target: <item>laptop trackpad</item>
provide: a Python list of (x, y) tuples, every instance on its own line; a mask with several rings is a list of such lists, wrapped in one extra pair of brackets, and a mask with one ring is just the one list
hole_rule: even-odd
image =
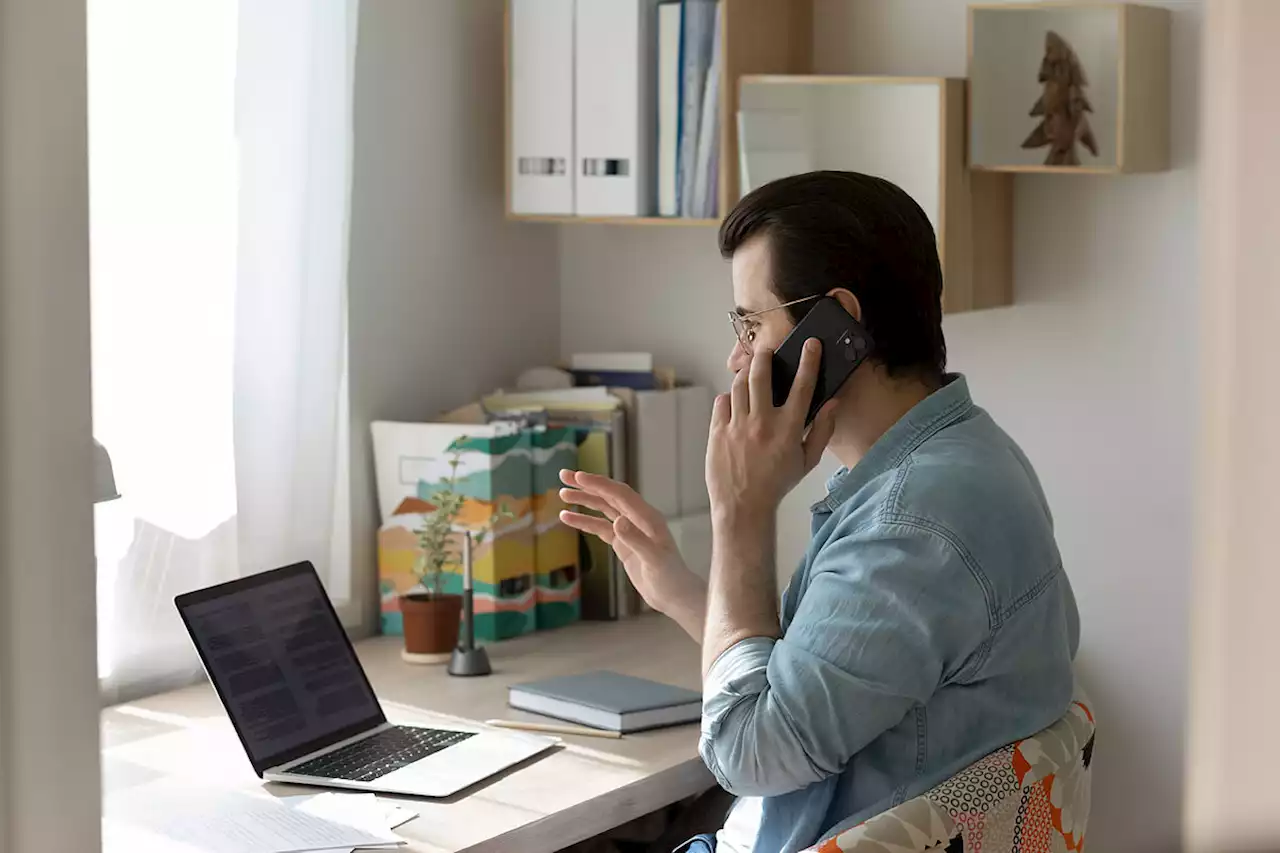
[(436, 797), (448, 796), (550, 748), (557, 743), (556, 739), (515, 734), (484, 732), (375, 780), (376, 786)]

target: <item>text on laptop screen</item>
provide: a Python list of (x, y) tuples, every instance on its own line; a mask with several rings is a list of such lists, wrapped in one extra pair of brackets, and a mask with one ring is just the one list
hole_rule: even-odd
[(191, 634), (254, 763), (264, 765), (307, 744), (327, 738), (359, 723), (380, 721), (382, 713), (314, 572), (307, 571), (238, 590), (184, 607)]

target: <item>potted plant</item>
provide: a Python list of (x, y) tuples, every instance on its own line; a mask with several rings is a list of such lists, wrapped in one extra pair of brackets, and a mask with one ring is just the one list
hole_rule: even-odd
[(466, 500), (456, 489), (461, 454), (454, 443), (449, 461), (450, 474), (430, 498), (433, 510), (423, 514), (421, 523), (414, 533), (417, 538), (419, 553), (413, 570), (419, 584), (401, 596), (400, 607), (403, 618), (405, 651), (412, 655), (444, 655), (453, 648), (458, 635), (462, 605), (462, 596), (444, 594), (444, 568), (459, 549), (453, 545), (455, 522)]
[[(429, 656), (443, 662), (458, 643), (463, 603), (463, 596), (444, 593), (445, 567), (451, 563), (458, 564), (463, 558), (462, 536), (470, 536), (474, 547), (483, 541), (486, 533), (458, 525), (457, 521), (467, 497), (456, 489), (464, 435), (450, 446), (449, 475), (430, 498), (433, 509), (422, 515), (422, 523), (414, 530), (420, 551), (413, 571), (419, 583), (400, 598), (405, 650), (409, 656)], [(490, 519), (514, 517), (504, 504)]]

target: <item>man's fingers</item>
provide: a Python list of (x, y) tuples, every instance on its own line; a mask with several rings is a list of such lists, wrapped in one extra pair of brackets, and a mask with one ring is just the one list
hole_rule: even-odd
[(730, 393), (731, 409), (731, 420), (739, 419), (748, 415), (750, 411), (749, 369), (741, 369), (735, 374)]
[(814, 469), (820, 462), (824, 452), (833, 437), (835, 426), (835, 414), (836, 402), (832, 400), (827, 402), (821, 409), (812, 424), (804, 442), (804, 453), (806, 473)]
[(619, 517), (619, 512), (607, 499), (589, 492), (576, 489), (562, 488), (559, 492), (559, 496), (567, 504), (574, 506), (583, 506), (603, 513), (611, 523)]
[(636, 553), (643, 559), (654, 562), (662, 562), (665, 558), (656, 543), (628, 519), (620, 516), (613, 524), (613, 528), (615, 539), (621, 542)]
[(813, 395), (817, 384), (818, 369), (821, 363), (821, 342), (814, 337), (805, 342), (799, 367), (796, 378), (790, 390), (786, 406), (793, 416), (802, 426), (813, 399)]
[(608, 520), (595, 516), (591, 516), (569, 511), (562, 511), (559, 515), (561, 521), (568, 526), (585, 533), (597, 536), (607, 544), (612, 545), (614, 536), (613, 524)]
[(772, 372), (773, 350), (765, 348), (759, 348), (755, 353), (750, 363), (748, 384), (751, 410), (764, 413), (773, 407), (772, 390)]
[(581, 491), (604, 499), (621, 515), (626, 515), (643, 527), (648, 535), (657, 537), (665, 522), (661, 514), (638, 495), (630, 486), (604, 476), (578, 471), (575, 478), (578, 487)]
[(714, 400), (712, 416), (712, 428), (722, 428), (730, 422), (732, 411), (730, 395), (726, 394), (718, 394)]

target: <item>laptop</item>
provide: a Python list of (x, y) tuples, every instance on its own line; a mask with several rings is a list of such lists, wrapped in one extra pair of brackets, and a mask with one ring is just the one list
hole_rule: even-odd
[(426, 797), (447, 797), (551, 748), (558, 740), (517, 732), (478, 732), (389, 724), (311, 563), (304, 562), (179, 596), (174, 601), (213, 685), (258, 776), (270, 781)]

